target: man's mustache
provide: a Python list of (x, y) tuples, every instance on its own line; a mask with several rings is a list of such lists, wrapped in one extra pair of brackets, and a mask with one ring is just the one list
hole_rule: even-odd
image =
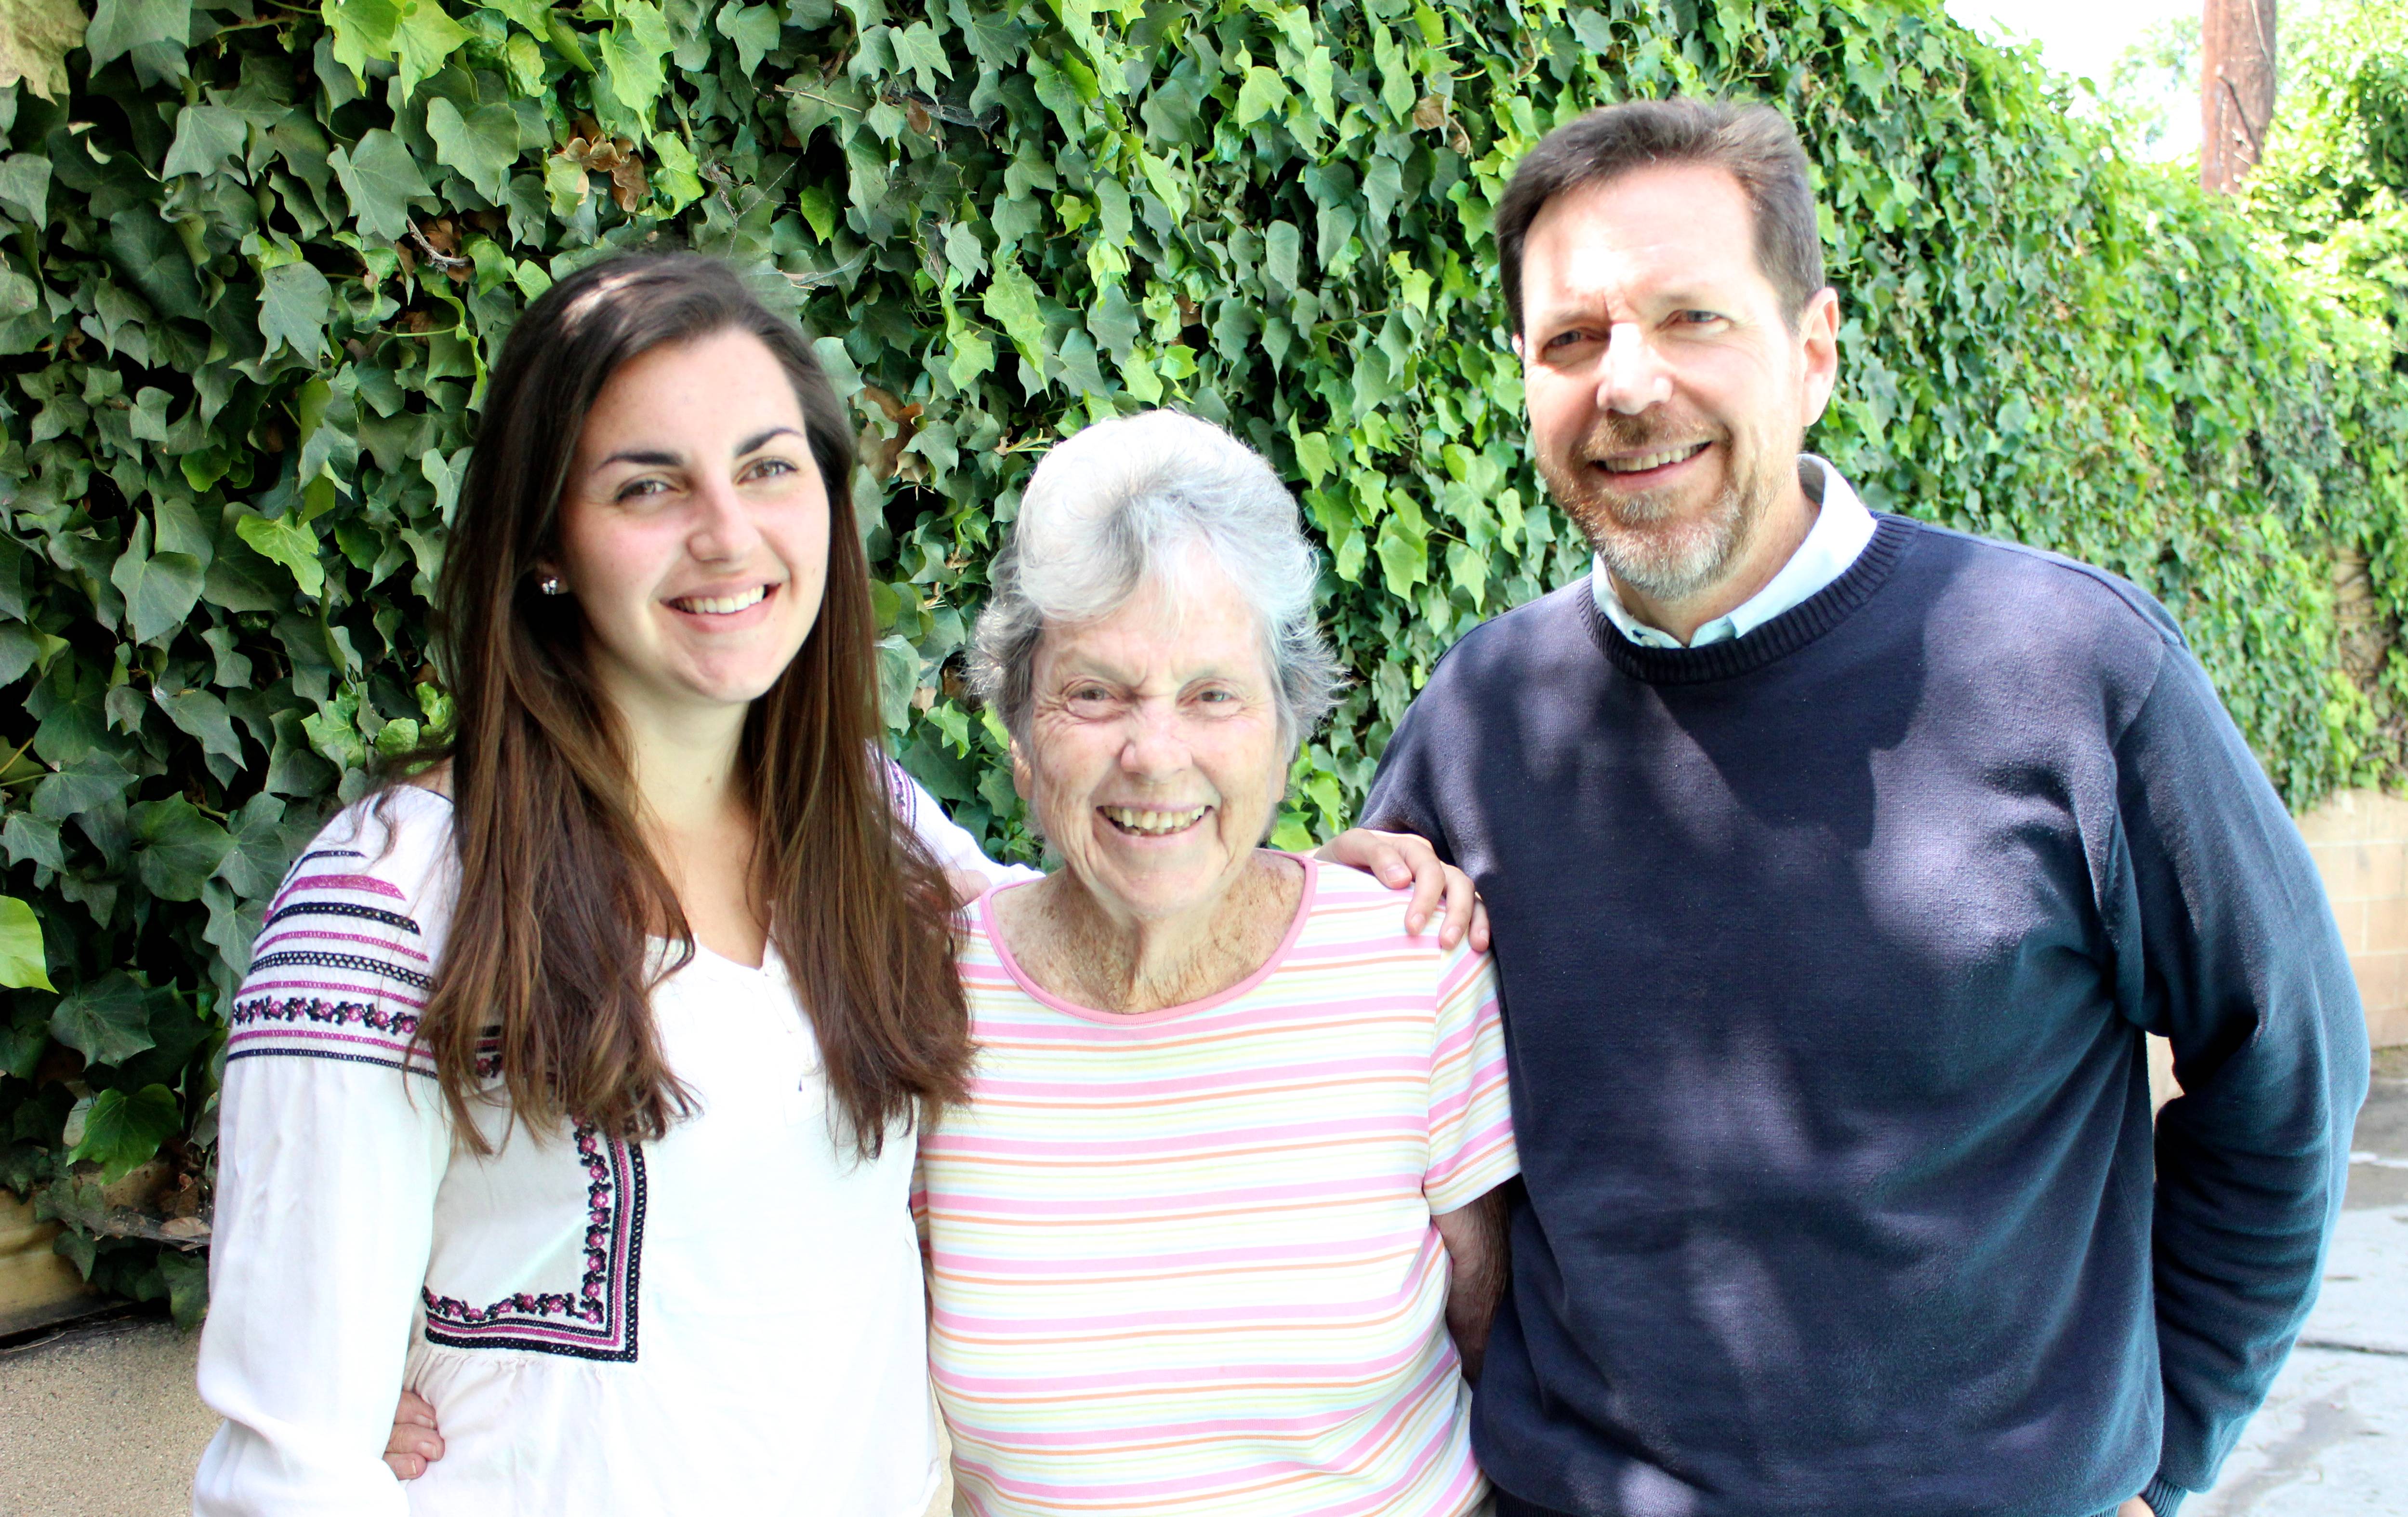
[(1696, 418), (1668, 414), (1657, 407), (1634, 415), (1605, 412), (1593, 420), (1574, 452), (1576, 457), (1588, 461), (1617, 454), (1650, 451), (1664, 446), (1722, 440), (1722, 431)]

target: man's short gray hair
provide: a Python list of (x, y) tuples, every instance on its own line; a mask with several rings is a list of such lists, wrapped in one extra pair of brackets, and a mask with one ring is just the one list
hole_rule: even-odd
[(1111, 614), (1151, 584), (1177, 588), (1177, 557), (1197, 546), (1208, 551), (1254, 606), (1264, 628), (1283, 736), (1293, 746), (1316, 727), (1332, 707), (1343, 676), (1313, 616), (1320, 559), (1302, 533), (1296, 502), (1265, 458), (1226, 431), (1200, 419), (1166, 410), (1092, 424), (1050, 450), (1027, 484), (1009, 540), (991, 566), (992, 600), (976, 626), (971, 671), (974, 685), (1016, 738), (1025, 733), (1037, 645), (1047, 623), (1077, 623)]

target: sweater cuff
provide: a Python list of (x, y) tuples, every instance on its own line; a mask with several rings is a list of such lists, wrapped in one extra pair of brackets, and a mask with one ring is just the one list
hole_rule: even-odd
[(2140, 1495), (2157, 1517), (2174, 1517), (2181, 1503), (2189, 1493), (2186, 1488), (2173, 1484), (2161, 1474), (2154, 1477)]

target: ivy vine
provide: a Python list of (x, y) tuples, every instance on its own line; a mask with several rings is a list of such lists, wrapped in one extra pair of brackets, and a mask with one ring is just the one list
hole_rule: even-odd
[(1490, 213), (1514, 162), (1548, 127), (1596, 103), (1683, 91), (1768, 98), (1794, 118), (1815, 163), (1843, 326), (1842, 396), (1814, 438), (1878, 506), (2066, 551), (2135, 578), (2181, 616), (2275, 782), (2300, 805), (2336, 785), (2396, 777), (2401, 657), (2358, 680), (2341, 663), (2329, 578), (2336, 552), (2368, 557), (2386, 626), (2403, 610), (2402, 384), (2384, 355), (2344, 343), (2239, 210), (2120, 156), (2028, 59), (1980, 43), (1927, 0), (28, 0), (1, 22), (0, 281), (0, 840), (13, 907), (1, 915), (0, 1181), (71, 1224), (60, 1247), (108, 1289), (199, 1312), (221, 1016), (284, 862), (328, 811), (450, 715), (423, 619), (489, 365), (525, 300), (611, 250), (681, 242), (729, 257), (805, 325), (860, 419), (887, 728), (903, 760), (998, 854), (1031, 851), (993, 721), (965, 699), (958, 657), (1035, 455), (1088, 419), (1166, 403), (1233, 426), (1291, 479), (1326, 551), (1326, 616), (1357, 683), (1299, 758), (1277, 838), (1295, 844), (1344, 824), (1396, 720), (1442, 650), (1469, 626), (1583, 571), (1585, 553), (1533, 480), (1496, 287)]

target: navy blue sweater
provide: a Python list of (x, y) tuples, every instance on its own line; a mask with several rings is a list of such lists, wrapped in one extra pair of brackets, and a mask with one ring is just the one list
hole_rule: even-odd
[[(1820, 594), (1742, 639), (1693, 650), (1636, 647), (1598, 615), (1585, 580), (1479, 627), (1445, 657), (1384, 754), (1365, 820), (1423, 833), (1478, 882), (1492, 918), (1526, 1194), (1512, 1216), (1512, 1274), (1475, 1400), (1476, 1452), (1496, 1482), (1527, 1504), (1573, 1514), (2090, 1517), (2147, 1488), (2162, 1516), (2212, 1476), (2267, 1389), (2314, 1296), (2368, 1071), (2365, 1023), (2341, 941), (2302, 840), (2167, 614), (2129, 584), (2062, 558), (1885, 516), (1858, 562)], [(2142, 1031), (2169, 1035), (2185, 1091), (2152, 1131)]]

